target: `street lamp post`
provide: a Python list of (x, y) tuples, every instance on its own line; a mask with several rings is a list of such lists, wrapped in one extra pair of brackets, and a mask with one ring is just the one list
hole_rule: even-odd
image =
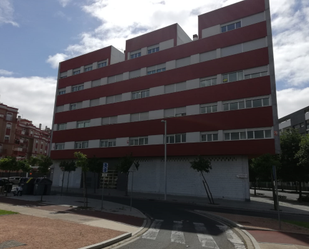
[(166, 120), (162, 120), (160, 121), (164, 123), (164, 175), (165, 187), (164, 196), (164, 200), (166, 200), (167, 190), (167, 164), (166, 166), (167, 158), (167, 146), (166, 141), (167, 143), (166, 139), (167, 131), (167, 122)]

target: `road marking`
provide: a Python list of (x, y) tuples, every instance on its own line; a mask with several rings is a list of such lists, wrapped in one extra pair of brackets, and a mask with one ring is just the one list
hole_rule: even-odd
[(150, 229), (148, 229), (148, 231), (142, 235), (142, 238), (147, 239), (155, 240), (158, 234), (163, 221), (164, 220), (154, 220), (154, 222), (152, 224)]
[(171, 241), (176, 243), (185, 244), (185, 241), (184, 234), (185, 233), (181, 232), (182, 226), (182, 221), (174, 221), (173, 228), (173, 230), (171, 234)]
[(202, 246), (203, 247), (211, 249), (219, 249), (219, 248), (212, 236), (211, 236), (207, 234), (208, 232), (204, 224), (202, 223), (193, 223), (196, 231), (197, 231), (197, 235), (200, 242)]
[(217, 226), (221, 231), (225, 233), (228, 240), (234, 245), (235, 249), (244, 249), (246, 248), (243, 242), (229, 227), (225, 225), (217, 225)]

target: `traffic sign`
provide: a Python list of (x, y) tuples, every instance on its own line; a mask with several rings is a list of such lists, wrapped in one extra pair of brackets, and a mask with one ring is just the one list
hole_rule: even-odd
[(102, 173), (103, 172), (104, 173), (108, 173), (108, 163), (104, 162), (103, 165)]

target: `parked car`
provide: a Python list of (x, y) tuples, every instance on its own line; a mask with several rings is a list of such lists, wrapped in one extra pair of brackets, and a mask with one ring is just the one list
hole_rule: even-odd
[(13, 183), (14, 184), (19, 184), (21, 177), (19, 176), (11, 176), (13, 177), (9, 177), (9, 181)]
[(0, 181), (0, 185), (2, 189), (2, 192), (5, 192), (10, 193), (13, 185), (12, 181), (11, 183), (7, 178), (1, 178)]

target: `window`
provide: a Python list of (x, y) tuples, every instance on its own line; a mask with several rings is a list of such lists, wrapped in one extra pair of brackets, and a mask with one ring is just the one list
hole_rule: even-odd
[(57, 106), (56, 109), (57, 114), (59, 112), (63, 112), (64, 108), (64, 106)]
[(107, 61), (102, 61), (98, 62), (98, 68), (99, 68), (107, 66)]
[(73, 75), (81, 74), (80, 73), (80, 69), (78, 68), (79, 69), (74, 69), (73, 71)]
[(164, 117), (175, 117), (186, 116), (186, 107), (178, 107), (180, 108), (176, 108), (168, 109), (164, 110)]
[(100, 140), (100, 147), (112, 147), (116, 146), (116, 139), (110, 139), (106, 140)]
[(147, 145), (148, 143), (148, 137), (134, 137), (129, 139), (129, 144), (130, 146), (143, 145)]
[(268, 74), (267, 71), (262, 72), (255, 73), (249, 74), (247, 74), (243, 77), (246, 79), (255, 78), (265, 76)]
[(67, 72), (64, 72), (60, 73), (60, 79), (68, 77), (67, 76)]
[(90, 126), (90, 121), (88, 120), (86, 121), (78, 121), (77, 124), (77, 128), (85, 128)]
[(62, 130), (66, 130), (66, 123), (61, 123), (63, 124), (58, 124), (58, 131)]
[(217, 78), (216, 76), (214, 77), (210, 77), (202, 79), (200, 79), (200, 87), (203, 87), (215, 85), (217, 84)]
[(238, 81), (243, 79), (243, 71), (237, 71), (239, 72), (234, 72), (226, 74), (223, 74), (223, 83)]
[(7, 129), (11, 129), (12, 128), (12, 124), (11, 123), (7, 123), (6, 126)]
[(66, 89), (59, 89), (58, 91), (58, 95), (62, 95), (66, 93)]
[(147, 112), (142, 112), (144, 113), (139, 113), (131, 114), (130, 119), (131, 122), (141, 121), (148, 120), (149, 118), (149, 113)]
[(239, 28), (241, 28), (241, 21), (237, 21), (237, 22), (232, 23), (222, 26), (221, 27), (221, 31), (222, 33), (233, 30)]
[(155, 45), (147, 48), (147, 53), (149, 54), (154, 53), (159, 51), (159, 45)]
[(12, 121), (13, 119), (13, 114), (11, 113), (7, 113), (6, 116), (6, 120), (8, 121)]
[(147, 68), (147, 73), (148, 75), (156, 73), (162, 72), (166, 70), (165, 66), (165, 62), (164, 64), (162, 64), (150, 67)]
[(79, 109), (81, 108), (82, 104), (81, 102), (77, 102), (79, 103), (74, 103), (70, 104), (70, 110), (74, 110)]
[(11, 136), (5, 135), (4, 137), (4, 141), (7, 142), (9, 141), (10, 137)]
[(133, 59), (141, 56), (141, 52), (139, 51), (134, 51), (136, 52), (131, 52), (130, 55), (130, 59)]
[(201, 141), (203, 142), (207, 142), (218, 141), (218, 133), (202, 133), (201, 136)]
[(246, 132), (244, 131), (237, 131), (233, 132), (228, 132), (224, 133), (224, 140), (242, 140), (246, 139)]
[(83, 84), (81, 85), (72, 86), (72, 92), (74, 92), (79, 91), (84, 89), (84, 85)]
[(140, 77), (140, 70), (137, 70), (129, 72), (129, 78), (132, 79), (133, 78)]
[(84, 67), (84, 72), (87, 72), (92, 70), (92, 65), (88, 65)]
[(210, 113), (217, 112), (217, 104), (203, 104), (205, 105), (201, 105), (200, 108), (200, 112), (201, 114), (206, 113)]
[(132, 99), (137, 99), (142, 98), (149, 97), (149, 89), (145, 90), (143, 90), (135, 92), (132, 92)]
[(92, 107), (100, 105), (99, 104), (99, 97), (98, 99), (94, 99), (90, 100), (90, 106)]
[(56, 143), (55, 146), (55, 150), (63, 150), (65, 148), (65, 144), (63, 143)]
[(88, 148), (88, 141), (78, 141), (80, 142), (75, 142), (75, 149), (83, 149)]
[(110, 117), (106, 117), (102, 118), (102, 125), (105, 125), (116, 124), (118, 119), (117, 116), (114, 116)]
[(119, 95), (108, 96), (106, 99), (106, 103), (109, 104), (119, 102), (122, 100), (122, 96), (121, 94)]
[(166, 143), (170, 144), (177, 143), (185, 143), (186, 141), (186, 134), (174, 134), (172, 135), (167, 135), (166, 138)]

